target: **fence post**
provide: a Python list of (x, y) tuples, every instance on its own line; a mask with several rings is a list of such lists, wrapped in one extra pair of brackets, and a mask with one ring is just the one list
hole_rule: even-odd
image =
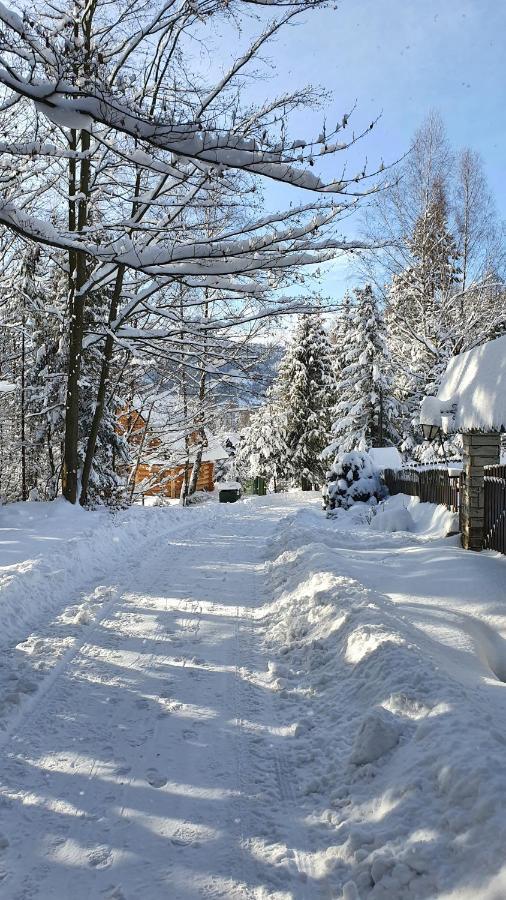
[(479, 551), (483, 548), (484, 528), (484, 466), (500, 464), (500, 435), (496, 433), (463, 433), (463, 464), (465, 476), (461, 500), (462, 510), (462, 544), (464, 548)]

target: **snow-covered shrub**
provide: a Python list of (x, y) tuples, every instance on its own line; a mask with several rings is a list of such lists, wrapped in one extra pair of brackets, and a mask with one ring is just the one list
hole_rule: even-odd
[(323, 490), (324, 507), (330, 509), (340, 508), (348, 509), (356, 502), (362, 502), (374, 504), (383, 497), (384, 491), (378, 474), (367, 452), (352, 451), (337, 457), (328, 475), (326, 484)]

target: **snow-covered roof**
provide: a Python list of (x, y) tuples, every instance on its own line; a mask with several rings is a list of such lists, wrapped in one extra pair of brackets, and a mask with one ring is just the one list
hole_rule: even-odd
[[(177, 441), (171, 442), (169, 450), (158, 457), (149, 455), (149, 464), (167, 466), (168, 468), (180, 466), (185, 464), (187, 457), (187, 450), (184, 438), (179, 438)], [(208, 446), (204, 447), (202, 455), (202, 462), (215, 462), (229, 458), (228, 454), (222, 443), (206, 431), (206, 436), (208, 440)], [(188, 459), (190, 463), (194, 462), (198, 446), (197, 444), (191, 444), (189, 448)]]
[(0, 380), (0, 393), (9, 393), (15, 390), (15, 385), (12, 384), (6, 381)]
[(402, 457), (396, 447), (383, 447), (381, 448), (371, 448), (368, 450), (368, 454), (372, 461), (375, 469), (380, 471), (386, 469), (400, 469), (402, 466)]
[(489, 432), (506, 430), (506, 335), (485, 344), (460, 354), (451, 359), (443, 376), (437, 397), (426, 397), (422, 402), (420, 420), (428, 424), (440, 425), (445, 432), (457, 432), (480, 431)]

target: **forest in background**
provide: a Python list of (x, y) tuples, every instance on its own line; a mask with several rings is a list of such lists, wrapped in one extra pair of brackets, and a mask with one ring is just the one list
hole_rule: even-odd
[[(313, 317), (302, 317), (262, 408), (254, 415), (241, 447), (242, 471), (260, 474), (280, 484), (316, 485), (322, 482), (330, 462), (351, 451), (396, 445), (408, 462), (441, 462), (442, 448), (424, 441), (418, 422), (421, 398), (436, 394), (449, 358), (506, 333), (506, 286), (504, 280), (504, 226), (498, 219), (479, 155), (469, 147), (456, 153), (450, 148), (440, 116), (433, 112), (415, 134), (411, 151), (399, 168), (398, 179), (368, 202), (364, 218), (366, 238), (377, 247), (374, 253), (365, 255), (357, 267), (357, 286), (343, 296), (336, 315), (323, 318), (323, 309)], [(453, 459), (460, 456), (459, 436), (450, 436), (443, 450)]]

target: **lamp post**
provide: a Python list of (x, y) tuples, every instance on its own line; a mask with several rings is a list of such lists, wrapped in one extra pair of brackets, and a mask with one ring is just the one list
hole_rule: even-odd
[(423, 435), (426, 440), (431, 442), (439, 436), (442, 451), (445, 463), (448, 467), (448, 461), (445, 450), (441, 426), (430, 423), (420, 423), (422, 429)]

